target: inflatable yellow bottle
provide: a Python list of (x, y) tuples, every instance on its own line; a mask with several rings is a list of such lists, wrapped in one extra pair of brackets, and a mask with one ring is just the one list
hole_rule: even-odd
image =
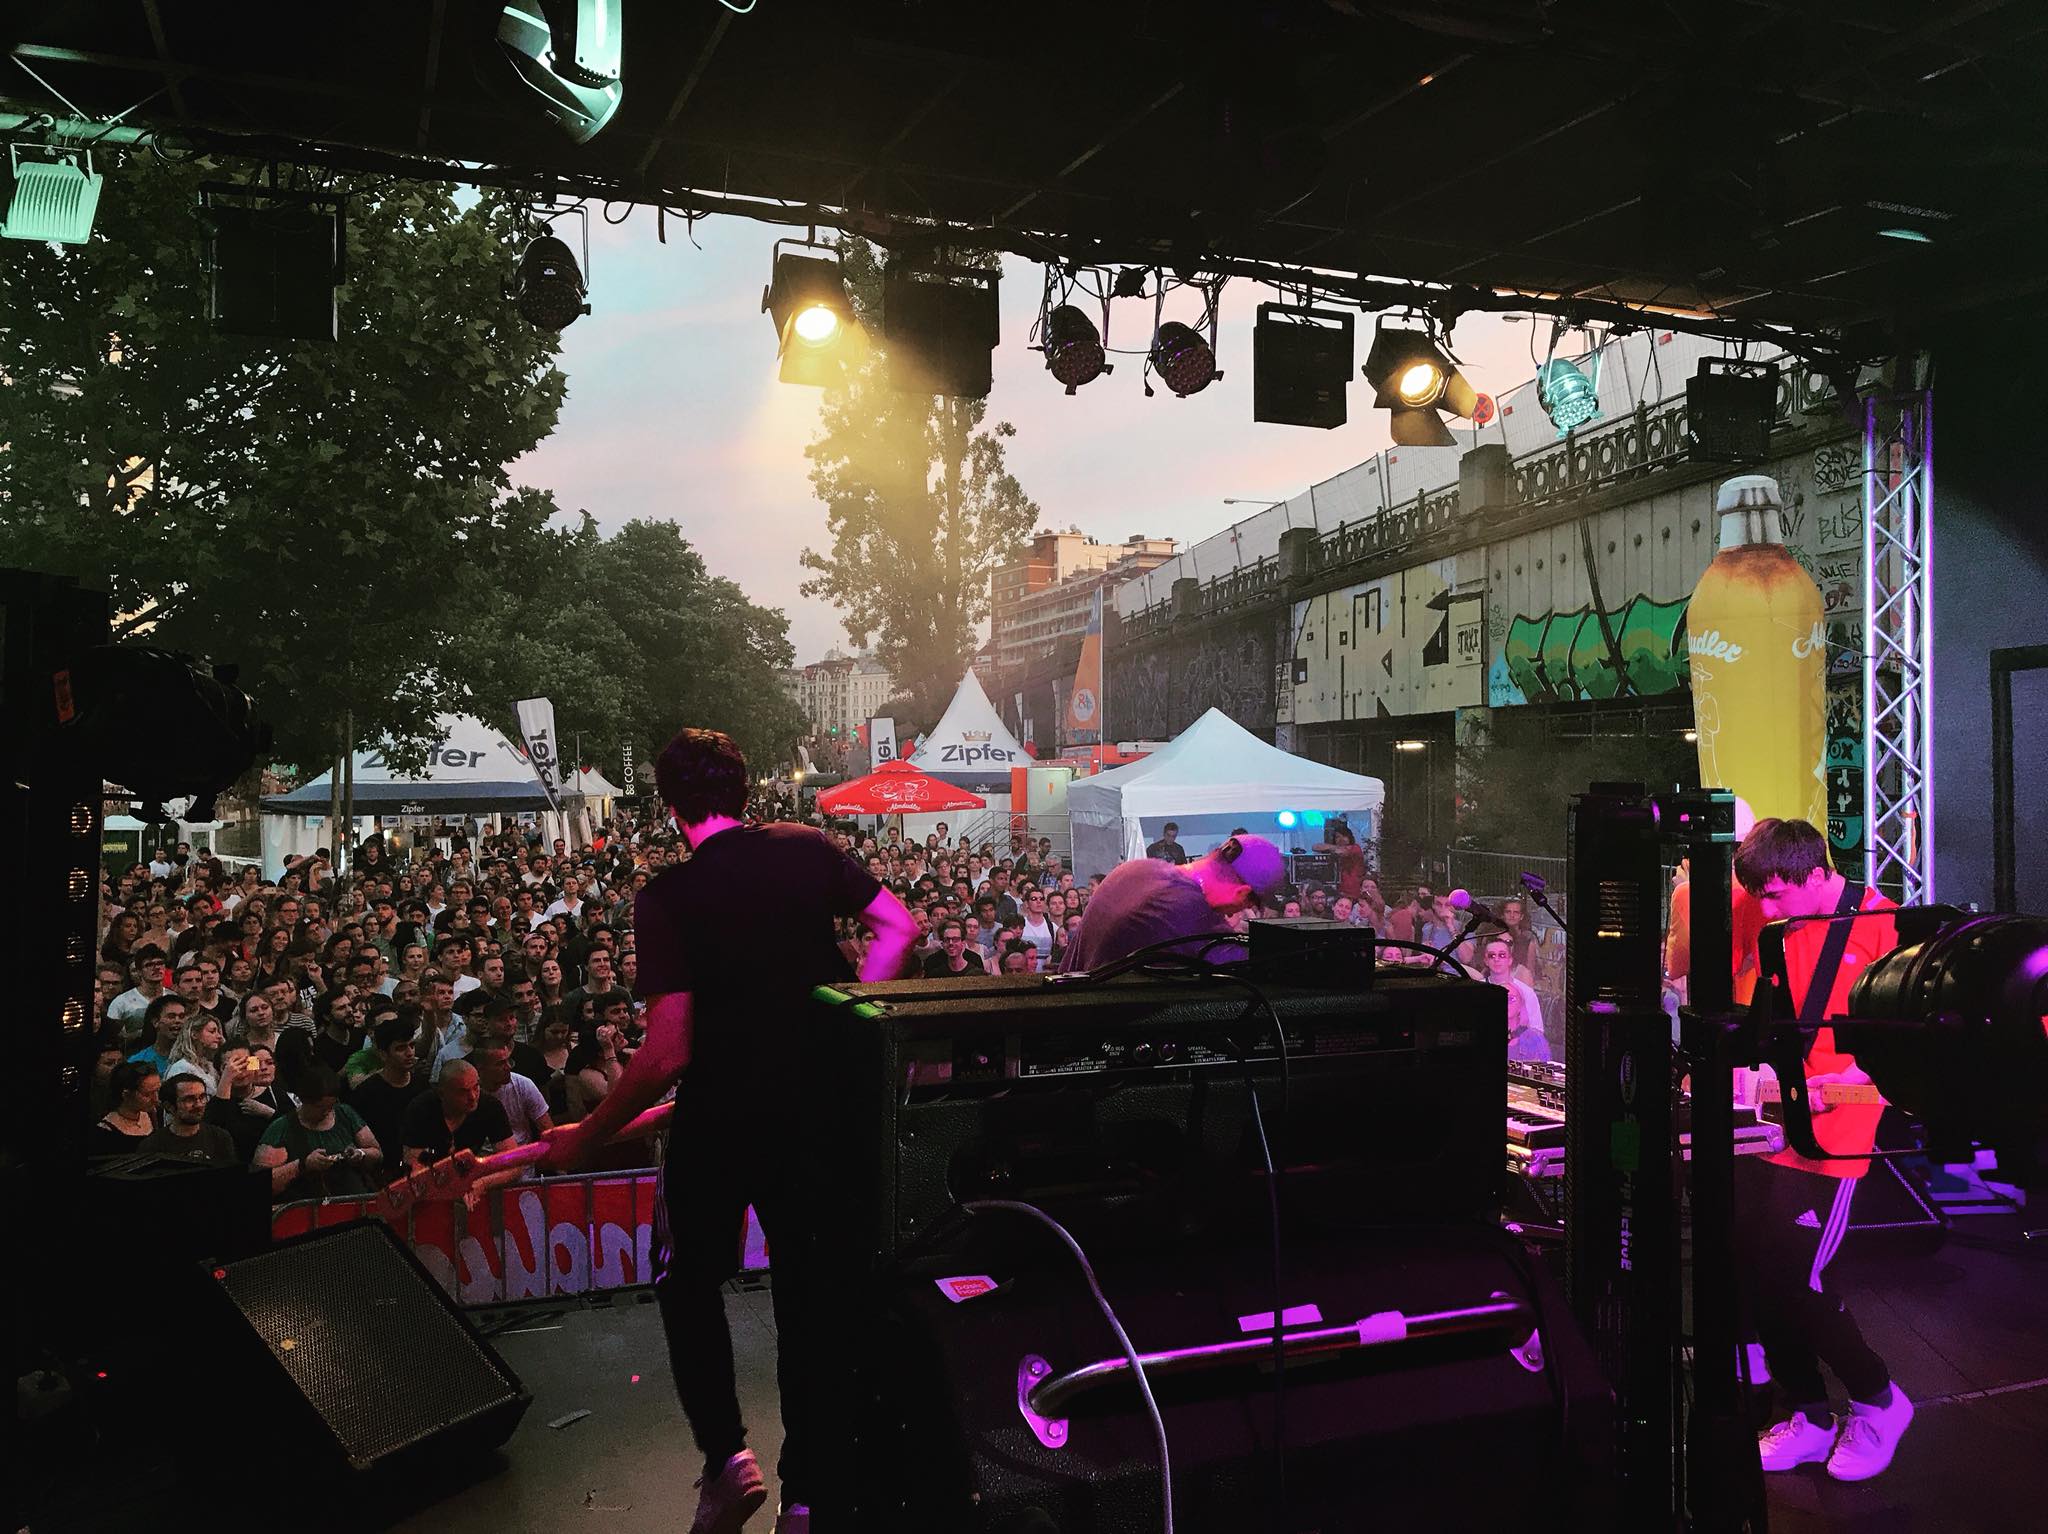
[(1827, 831), (1824, 763), (1826, 648), (1822, 598), (1816, 584), (1781, 542), (1779, 484), (1766, 475), (1731, 478), (1719, 488), (1719, 549), (1693, 592), (1686, 621), (1702, 786), (1731, 790), (1749, 803), (1757, 817), (1799, 818)]

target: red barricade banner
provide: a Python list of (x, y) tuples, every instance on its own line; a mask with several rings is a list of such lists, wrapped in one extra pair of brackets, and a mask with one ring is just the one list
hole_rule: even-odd
[[(514, 1184), (488, 1191), (473, 1210), (460, 1200), (418, 1203), (398, 1219), (399, 1227), (422, 1264), (452, 1297), (465, 1304), (490, 1304), (606, 1291), (652, 1283), (657, 1174), (651, 1170), (567, 1176)], [(273, 1214), (274, 1240), (377, 1215), (374, 1199), (351, 1198), (280, 1205)], [(751, 1207), (737, 1236), (741, 1268), (760, 1271), (768, 1266), (766, 1241)]]

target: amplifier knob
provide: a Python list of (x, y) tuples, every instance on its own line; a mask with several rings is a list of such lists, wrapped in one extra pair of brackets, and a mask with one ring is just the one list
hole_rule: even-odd
[(1152, 1063), (1154, 1058), (1154, 1047), (1148, 1042), (1139, 1042), (1132, 1050), (1132, 1058), (1135, 1063), (1142, 1065), (1148, 1065)]
[(1163, 1041), (1159, 1047), (1160, 1056), (1163, 1061), (1171, 1062), (1177, 1058), (1179, 1053), (1177, 1044), (1171, 1041)]

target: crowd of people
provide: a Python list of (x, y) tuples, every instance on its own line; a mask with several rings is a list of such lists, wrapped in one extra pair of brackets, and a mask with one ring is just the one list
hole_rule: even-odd
[[(270, 876), (177, 844), (109, 879), (96, 999), (99, 1051), (92, 1087), (94, 1155), (146, 1152), (263, 1168), (278, 1200), (362, 1194), (456, 1149), (488, 1155), (584, 1117), (608, 1093), (643, 1036), (632, 913), (636, 892), (690, 851), (679, 838), (623, 815), (601, 826), (592, 847), (543, 846), (533, 826), (488, 835), (448, 826), (400, 855), (372, 836), (340, 872), (323, 850)], [(1060, 970), (1103, 876), (1079, 879), (1048, 839), (1012, 834), (1005, 845), (952, 838), (944, 822), (921, 841), (890, 828), (826, 827), (836, 844), (904, 902), (919, 929), (908, 972), (931, 980)], [(1266, 905), (1231, 916), (1309, 916), (1359, 924), (1400, 942), (1443, 949), (1462, 931), (1462, 913), (1426, 884), (1388, 902), (1348, 827), (1330, 831), (1335, 878), (1283, 887)], [(1543, 958), (1521, 901), (1502, 904), (1499, 923), (1457, 949), (1468, 972), (1508, 989), (1511, 1057), (1549, 1059), (1537, 984)], [(852, 919), (840, 926), (840, 951), (857, 973), (870, 938)], [(1178, 828), (1170, 825), (1151, 855), (1174, 859)], [(776, 803), (755, 810), (784, 815), (800, 807)]]

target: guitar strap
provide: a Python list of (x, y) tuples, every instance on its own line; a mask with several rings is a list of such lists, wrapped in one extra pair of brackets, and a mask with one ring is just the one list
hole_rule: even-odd
[[(1825, 941), (1799, 1011), (1800, 1024), (1817, 1027), (1823, 1020), (1846, 949), (1853, 921), (1838, 920), (1830, 923)], [(1852, 881), (1846, 881), (1835, 915), (1840, 917), (1860, 909), (1865, 887)], [(1807, 1047), (1810, 1053), (1812, 1042), (1810, 1037)]]

